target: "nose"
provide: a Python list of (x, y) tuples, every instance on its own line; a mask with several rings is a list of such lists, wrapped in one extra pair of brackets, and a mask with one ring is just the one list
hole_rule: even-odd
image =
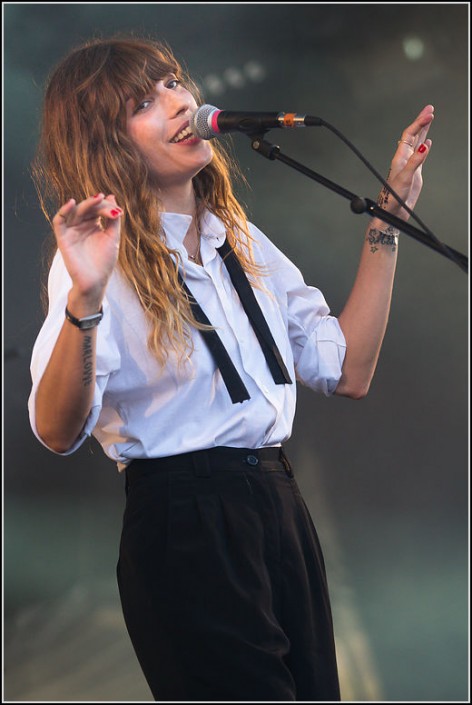
[(192, 99), (190, 94), (186, 91), (182, 91), (182, 92), (170, 89), (164, 88), (164, 94), (168, 107), (170, 119), (184, 114), (191, 110)]

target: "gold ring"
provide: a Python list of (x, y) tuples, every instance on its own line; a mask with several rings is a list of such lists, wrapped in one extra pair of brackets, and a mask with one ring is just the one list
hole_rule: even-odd
[(414, 149), (414, 145), (411, 143), (405, 140), (401, 139), (402, 140), (399, 140), (397, 144), (403, 143), (407, 144), (410, 148)]

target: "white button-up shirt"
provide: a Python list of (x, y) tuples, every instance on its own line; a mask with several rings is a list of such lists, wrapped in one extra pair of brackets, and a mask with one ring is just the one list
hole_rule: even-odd
[[(132, 459), (162, 457), (217, 446), (256, 448), (279, 445), (290, 438), (296, 403), (296, 380), (327, 396), (334, 392), (340, 377), (345, 351), (345, 340), (336, 318), (330, 315), (325, 299), (319, 290), (306, 285), (300, 272), (260, 230), (250, 223), (256, 262), (265, 266), (269, 275), (262, 278), (263, 289), (253, 289), (293, 382), (282, 385), (275, 384), (258, 341), (216, 248), (222, 245), (226, 237), (223, 223), (212, 214), (206, 213), (202, 225), (201, 255), (203, 266), (196, 265), (188, 257), (183, 241), (191, 221), (191, 215), (164, 213), (162, 219), (167, 245), (181, 254), (187, 285), (216, 330), (249, 392), (251, 399), (233, 405), (221, 375), (199, 332), (192, 330), (194, 350), (190, 357), (179, 364), (178, 357), (171, 352), (165, 367), (161, 366), (147, 348), (149, 325), (137, 298), (117, 268), (109, 281), (103, 306), (104, 316), (98, 328), (95, 394), (91, 410), (81, 435), (65, 455), (73, 453), (92, 433), (121, 471)], [(31, 367), (33, 385), (29, 401), (30, 423), (37, 438), (34, 401), (38, 384), (46, 367), (64, 321), (64, 310), (72, 283), (61, 256), (57, 251), (49, 276), (49, 312), (34, 346)]]

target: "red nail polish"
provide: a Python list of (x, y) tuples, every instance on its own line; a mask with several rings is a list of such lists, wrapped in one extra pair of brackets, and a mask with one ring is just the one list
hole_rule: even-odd
[(120, 209), (114, 209), (110, 211), (110, 214), (113, 216), (117, 216), (121, 214), (122, 212), (122, 210)]
[(99, 193), (96, 194), (92, 197), (95, 198), (95, 199), (99, 197), (101, 194)]
[(418, 151), (419, 153), (423, 153), (425, 152), (427, 148), (425, 144), (423, 143), (419, 146)]

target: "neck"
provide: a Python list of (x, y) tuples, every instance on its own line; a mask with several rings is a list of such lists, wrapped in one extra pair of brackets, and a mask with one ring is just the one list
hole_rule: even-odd
[(176, 186), (159, 191), (159, 198), (162, 204), (164, 212), (177, 213), (190, 215), (194, 215), (196, 210), (196, 200), (192, 182), (183, 186)]

